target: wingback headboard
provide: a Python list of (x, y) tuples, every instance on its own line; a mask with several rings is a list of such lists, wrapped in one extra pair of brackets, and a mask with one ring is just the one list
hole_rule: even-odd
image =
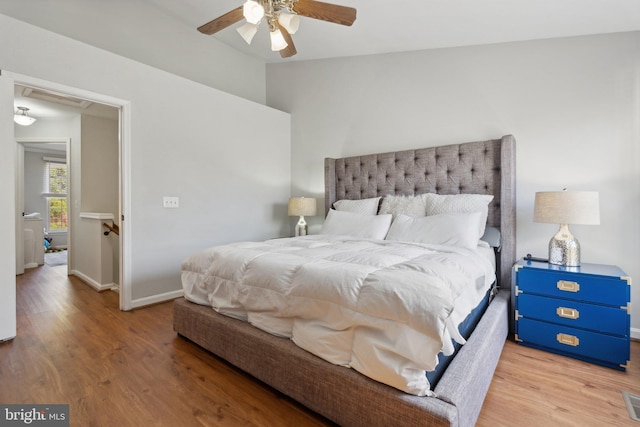
[(515, 139), (511, 134), (498, 139), (440, 146), (335, 159), (325, 158), (325, 213), (329, 210), (335, 201), (343, 199), (359, 199), (389, 195), (415, 195), (424, 193), (453, 194), (493, 194), (494, 198), (489, 207), (488, 225), (500, 228), (501, 246), (497, 262), (498, 283), (502, 289), (511, 289), (511, 268), (516, 259), (515, 248), (516, 207), (515, 184)]

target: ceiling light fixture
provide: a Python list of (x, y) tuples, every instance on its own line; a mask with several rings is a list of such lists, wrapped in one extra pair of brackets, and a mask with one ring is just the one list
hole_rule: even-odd
[(28, 115), (29, 108), (25, 107), (18, 106), (16, 111), (14, 115), (14, 122), (20, 125), (24, 126), (28, 126), (32, 124), (36, 121), (36, 118), (32, 117)]
[(273, 0), (247, 0), (243, 5), (242, 9), (246, 23), (236, 30), (249, 45), (257, 31), (262, 19), (266, 16), (269, 27), (272, 51), (280, 51), (286, 48), (288, 44), (279, 28), (280, 25), (290, 34), (295, 33), (299, 26), (299, 17), (292, 13), (292, 0), (275, 1)]
[(295, 34), (299, 28), (300, 20), (299, 16), (290, 12), (285, 10), (279, 12), (278, 17), (278, 22), (291, 34)]
[(211, 35), (243, 20), (247, 21), (236, 30), (249, 45), (257, 31), (259, 25), (266, 18), (271, 39), (271, 50), (279, 51), (282, 58), (289, 58), (297, 53), (291, 34), (297, 33), (300, 23), (300, 16), (348, 26), (352, 25), (356, 18), (356, 9), (349, 7), (313, 0), (246, 0), (244, 4), (198, 27), (198, 31), (204, 34)]
[(271, 50), (275, 52), (279, 51), (287, 47), (288, 45), (284, 38), (283, 34), (282, 33), (279, 29), (276, 29), (270, 32), (271, 42)]
[(253, 38), (257, 32), (259, 25), (247, 22), (238, 28), (237, 27), (237, 32), (240, 34), (247, 44), (251, 44), (251, 42)]
[(247, 0), (243, 6), (243, 16), (249, 23), (254, 24), (258, 24), (265, 15), (265, 10), (263, 6), (257, 2), (253, 0)]

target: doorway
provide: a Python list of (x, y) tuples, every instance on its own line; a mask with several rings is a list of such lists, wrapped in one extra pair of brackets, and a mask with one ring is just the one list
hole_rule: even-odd
[[(129, 106), (128, 102), (74, 88), (64, 87), (57, 84), (27, 77), (9, 74), (13, 79), (16, 91), (14, 95), (15, 105), (24, 102), (46, 104), (39, 115), (36, 108), (29, 112), (43, 123), (56, 121), (51, 117), (62, 111), (67, 122), (77, 125), (75, 132), (49, 131), (43, 134), (66, 136), (26, 137), (27, 133), (16, 126), (15, 136), (19, 146), (16, 169), (20, 168), (20, 163), (24, 161), (24, 144), (48, 144), (65, 142), (69, 173), (69, 194), (67, 199), (68, 215), (68, 241), (59, 245), (68, 249), (68, 274), (74, 274), (74, 227), (79, 226), (78, 216), (83, 207), (81, 190), (82, 174), (80, 165), (85, 161), (87, 156), (83, 156), (81, 148), (75, 147), (73, 142), (81, 142), (84, 130), (85, 141), (97, 139), (99, 144), (105, 142), (98, 137), (87, 138), (86, 130), (93, 126), (103, 126), (96, 134), (104, 134), (104, 127), (108, 121), (108, 117), (104, 117), (105, 112), (113, 120), (115, 131), (112, 132), (115, 151), (112, 161), (106, 162), (104, 153), (93, 153), (94, 161), (97, 156), (103, 163), (110, 163), (115, 170), (111, 184), (114, 203), (112, 224), (119, 225), (120, 238), (114, 240), (114, 281), (118, 286), (120, 310), (131, 310), (131, 295), (127, 280), (125, 252), (126, 247), (124, 222), (126, 205), (123, 201), (128, 193), (126, 174), (126, 155), (128, 143), (128, 126)], [(16, 193), (16, 223), (16, 260), (20, 255), (20, 246), (24, 244), (24, 236), (20, 235), (23, 230), (21, 226), (23, 209), (19, 199), (24, 196), (19, 192)], [(91, 178), (90, 171), (96, 169), (89, 165), (85, 177), (89, 176), (89, 183), (85, 186), (89, 194), (92, 185), (104, 178)], [(101, 190), (94, 192), (104, 199), (106, 192)], [(89, 162), (92, 150), (85, 147), (85, 154), (89, 154)], [(62, 129), (54, 125), (49, 129)], [(30, 96), (23, 96), (26, 89)]]
[[(16, 229), (16, 274), (23, 274), (25, 269), (34, 268), (46, 264), (50, 266), (67, 265), (67, 275), (69, 275), (69, 218), (70, 195), (69, 186), (70, 167), (67, 161), (70, 145), (70, 138), (41, 137), (37, 138), (17, 138), (16, 175), (16, 196), (17, 214), (22, 216), (24, 237), (19, 238), (21, 229)], [(18, 96), (15, 103), (22, 103)]]

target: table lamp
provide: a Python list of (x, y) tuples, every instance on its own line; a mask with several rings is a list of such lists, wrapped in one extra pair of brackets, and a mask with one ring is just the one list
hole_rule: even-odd
[(311, 198), (298, 197), (294, 198), (290, 198), (288, 205), (288, 216), (298, 216), (300, 217), (295, 229), (295, 237), (308, 235), (308, 227), (304, 217), (307, 216), (312, 216), (316, 215), (316, 198)]
[(599, 204), (599, 193), (591, 191), (564, 191), (540, 192), (535, 193), (534, 214), (534, 222), (561, 224), (559, 230), (551, 239), (549, 243), (549, 263), (562, 266), (573, 267), (580, 265), (580, 246), (578, 241), (569, 230), (569, 224), (577, 224), (596, 225), (600, 223)]

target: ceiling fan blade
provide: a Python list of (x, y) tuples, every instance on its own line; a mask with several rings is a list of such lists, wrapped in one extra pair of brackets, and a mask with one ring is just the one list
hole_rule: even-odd
[(294, 56), (297, 52), (297, 51), (291, 36), (287, 30), (280, 24), (276, 20), (276, 26), (278, 27), (287, 43), (287, 47), (279, 51), (281, 57), (286, 58)]
[(311, 18), (348, 26), (352, 25), (356, 18), (356, 9), (349, 7), (343, 6), (312, 0), (297, 0), (294, 4), (293, 10), (299, 15)]
[(236, 23), (240, 21), (243, 17), (243, 7), (241, 6), (237, 8), (197, 28), (203, 34), (211, 35)]

